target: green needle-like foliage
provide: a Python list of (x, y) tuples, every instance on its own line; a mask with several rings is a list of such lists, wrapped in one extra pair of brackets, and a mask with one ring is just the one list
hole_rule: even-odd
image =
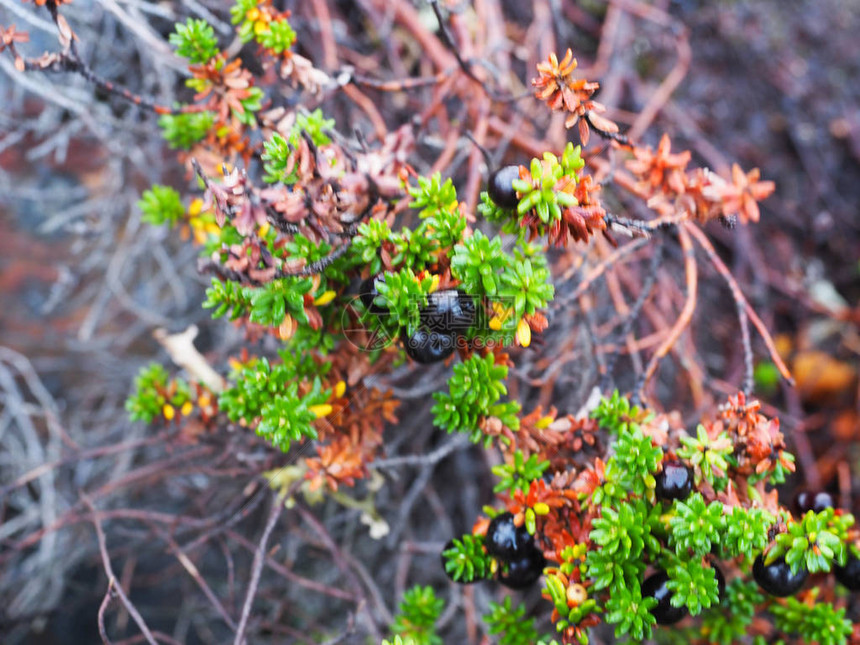
[(132, 421), (139, 421), (151, 422), (162, 413), (164, 405), (169, 404), (180, 408), (186, 401), (190, 400), (191, 395), (188, 383), (182, 379), (174, 379), (175, 390), (169, 398), (166, 394), (170, 379), (167, 370), (161, 365), (157, 363), (152, 363), (146, 367), (141, 369), (135, 379), (134, 391), (126, 401), (125, 407)]
[(371, 275), (378, 274), (382, 268), (382, 261), (380, 255), (383, 244), (391, 239), (392, 233), (388, 223), (383, 220), (372, 219), (367, 222), (361, 223), (358, 228), (358, 232), (351, 245), (352, 263), (361, 266), (367, 266)]
[(442, 645), (442, 640), (436, 633), (436, 623), (444, 606), (444, 600), (436, 597), (432, 587), (416, 585), (405, 592), (391, 627), (391, 633), (404, 639), (410, 639), (417, 645)]
[(502, 645), (531, 645), (537, 641), (538, 633), (535, 627), (533, 618), (525, 618), (526, 610), (525, 605), (521, 603), (514, 610), (511, 597), (507, 596), (502, 603), (490, 602), (491, 612), (482, 617), (487, 624), (489, 633), (498, 636), (497, 644)]
[(376, 301), (387, 308), (390, 317), (411, 334), (418, 327), (420, 318), (420, 310), (427, 306), (427, 296), (430, 292), (432, 287), (432, 278), (428, 276), (419, 281), (411, 268), (404, 268), (397, 272), (385, 272), (383, 281), (378, 284), (379, 296)]
[(273, 327), (278, 327), (288, 314), (298, 321), (306, 324), (308, 320), (304, 307), (304, 295), (310, 292), (313, 287), (313, 282), (311, 278), (305, 278), (287, 277), (268, 283), (258, 288), (250, 289), (246, 292), (250, 297), (250, 321), (256, 323)]
[(158, 120), (158, 124), (162, 131), (163, 136), (170, 148), (175, 149), (189, 150), (198, 142), (204, 138), (214, 124), (215, 114), (209, 111), (170, 115), (162, 115)]
[(324, 403), (329, 397), (329, 391), (322, 389), (319, 377), (314, 378), (311, 390), (304, 396), (299, 395), (296, 364), (285, 362), (272, 366), (265, 358), (244, 367), (237, 376), (235, 385), (219, 395), (219, 407), (224, 410), (231, 421), (251, 424), (259, 418), (256, 433), (265, 437), (276, 447), (286, 452), (293, 442), (308, 438), (316, 438), (317, 434), (312, 422), (318, 417), (310, 408)]
[(185, 210), (179, 193), (171, 187), (155, 184), (151, 189), (145, 190), (137, 204), (142, 213), (142, 221), (157, 226), (165, 224), (172, 226), (185, 215)]
[(624, 502), (618, 505), (617, 509), (604, 506), (602, 510), (602, 516), (594, 520), (592, 530), (589, 536), (594, 543), (602, 547), (600, 551), (604, 555), (615, 556), (629, 560), (640, 557), (645, 547), (645, 541), (649, 534), (649, 527), (641, 521), (641, 517), (648, 514), (641, 499), (630, 503)]
[(527, 492), (532, 481), (539, 479), (550, 464), (547, 460), (539, 461), (537, 455), (532, 455), (525, 461), (522, 451), (518, 450), (514, 452), (513, 462), (509, 464), (500, 464), (492, 468), (493, 474), (500, 478), (500, 482), (492, 489), (496, 494), (506, 490), (510, 495), (517, 489)]
[[(503, 287), (500, 292), (501, 298), (513, 303), (515, 315), (514, 319), (518, 320), (525, 314), (532, 315), (539, 309), (544, 309), (554, 296), (554, 287), (550, 282), (550, 274), (545, 256), (536, 256), (530, 259), (521, 257), (517, 257), (511, 268), (503, 273), (502, 278)], [(519, 252), (515, 253), (520, 256)]]
[(262, 46), (272, 50), (276, 54), (281, 54), (292, 46), (296, 39), (296, 34), (290, 24), (285, 20), (274, 20), (269, 22), (268, 29), (261, 32), (256, 39)]
[(684, 557), (688, 552), (700, 557), (710, 552), (712, 545), (719, 543), (721, 533), (726, 524), (726, 520), (723, 515), (723, 506), (718, 500), (706, 505), (701, 494), (696, 492), (685, 501), (676, 500), (674, 504), (675, 514), (670, 521), (670, 544), (679, 556)]
[(453, 546), (442, 553), (446, 573), (458, 582), (465, 583), (486, 579), (490, 576), (492, 559), (486, 552), (483, 545), (485, 537), (466, 534), (459, 539), (452, 539)]
[(686, 606), (692, 616), (696, 616), (703, 610), (719, 603), (719, 591), (714, 569), (710, 566), (703, 564), (701, 558), (695, 557), (684, 561), (678, 560), (666, 569), (669, 579), (667, 587), (673, 594), (671, 602), (674, 607)]
[(580, 155), (580, 148), (569, 143), (560, 159), (549, 152), (543, 154), (543, 159), (532, 159), (529, 169), (532, 181), (520, 179), (513, 180), (513, 187), (521, 196), (516, 212), (521, 217), (532, 211), (536, 214), (544, 225), (548, 225), (561, 219), (562, 209), (577, 205), (577, 201), (570, 191), (561, 189), (576, 184), (578, 178), (577, 171), (585, 165)]
[(624, 635), (628, 635), (637, 641), (642, 641), (650, 637), (653, 625), (657, 622), (650, 610), (658, 603), (654, 597), (642, 597), (640, 584), (634, 584), (628, 587), (617, 587), (606, 603), (606, 623), (615, 624), (615, 636), (620, 637)]
[(720, 604), (703, 613), (702, 624), (702, 634), (706, 637), (708, 642), (721, 645), (730, 645), (741, 641), (743, 637), (747, 635), (749, 626), (756, 612), (756, 607), (764, 602), (765, 598), (760, 592), (756, 583), (751, 580), (745, 581), (740, 578), (736, 578), (727, 584), (724, 598)]
[(786, 562), (791, 566), (792, 573), (805, 566), (810, 573), (829, 572), (834, 561), (841, 565), (845, 564), (847, 553), (845, 542), (847, 530), (853, 523), (853, 516), (847, 514), (836, 518), (832, 508), (827, 508), (819, 513), (809, 510), (800, 521), (789, 521), (786, 532), (777, 535), (775, 547), (768, 553), (767, 559), (768, 563), (784, 554)]
[(418, 187), (409, 188), (409, 193), (412, 198), (408, 206), (416, 210), (420, 209), (419, 216), (423, 219), (434, 217), (443, 212), (447, 212), (457, 208), (458, 200), (456, 190), (450, 177), (442, 183), (441, 174), (437, 172), (429, 178), (423, 177), (418, 177)]
[(618, 487), (635, 495), (644, 496), (649, 492), (653, 493), (656, 484), (654, 476), (663, 457), (663, 452), (660, 447), (654, 445), (649, 437), (645, 436), (639, 426), (634, 426), (632, 431), (620, 433), (616, 442), (615, 453), (608, 463), (606, 471), (606, 480), (612, 482)]
[(728, 559), (742, 555), (751, 555), (762, 551), (769, 543), (768, 531), (775, 521), (774, 517), (766, 510), (759, 508), (746, 508), (735, 506), (729, 515), (726, 515), (725, 528), (719, 542), (722, 555)]
[(824, 602), (815, 603), (811, 606), (801, 602), (794, 598), (786, 598), (783, 604), (774, 604), (770, 606), (769, 611), (773, 615), (775, 627), (787, 635), (799, 637), (805, 642), (810, 643), (814, 642), (820, 645), (841, 645), (848, 642), (848, 638), (853, 630), (851, 622), (845, 618), (846, 609), (843, 607), (837, 610), (832, 604)]
[(411, 268), (419, 273), (426, 265), (433, 263), (435, 253), (438, 249), (438, 242), (434, 237), (430, 236), (426, 222), (422, 222), (414, 229), (404, 228), (398, 233), (392, 235), (396, 253), (392, 260), (395, 265), (400, 265)]
[(502, 248), (502, 242), (499, 237), (489, 238), (479, 231), (475, 231), (473, 235), (454, 247), (451, 263), (451, 270), (454, 277), (462, 282), (462, 287), (469, 295), (494, 297), (499, 294), (503, 286), (501, 274), (507, 271), (512, 265), (512, 258)]
[(185, 58), (192, 64), (205, 64), (219, 53), (218, 42), (213, 28), (205, 20), (189, 18), (185, 24), (177, 23), (174, 31), (169, 37), (169, 43), (177, 47), (177, 54)]
[(612, 435), (619, 435), (623, 433), (630, 432), (632, 428), (638, 427), (638, 420), (642, 418), (643, 412), (639, 407), (632, 404), (629, 399), (615, 390), (609, 398), (603, 397), (596, 408), (591, 413), (591, 418), (597, 420), (601, 427), (605, 429)]
[(704, 480), (713, 486), (716, 478), (725, 476), (728, 465), (727, 458), (733, 453), (733, 446), (726, 432), (722, 432), (715, 438), (710, 438), (704, 426), (700, 424), (697, 428), (697, 437), (685, 436), (681, 438), (683, 447), (677, 451), (680, 457), (690, 462), (695, 468), (695, 478), (697, 484)]
[(517, 416), (521, 406), (516, 402), (498, 403), (499, 399), (508, 392), (503, 381), (507, 378), (508, 368), (505, 364), (495, 364), (495, 357), (492, 353), (483, 357), (474, 353), (468, 360), (454, 366), (454, 373), (448, 382), (449, 393), (437, 392), (432, 395), (437, 403), (433, 406), (434, 424), (450, 432), (455, 431), (469, 433), (472, 441), (477, 442), (483, 438), (479, 425), (481, 418), (489, 416), (495, 416), (501, 419), (504, 424), (516, 431), (519, 427), (519, 420)]
[(211, 286), (206, 291), (206, 299), (201, 306), (206, 309), (213, 309), (212, 318), (219, 318), (230, 312), (229, 317), (231, 321), (248, 315), (251, 307), (251, 294), (254, 290), (248, 290), (238, 283), (213, 278)]

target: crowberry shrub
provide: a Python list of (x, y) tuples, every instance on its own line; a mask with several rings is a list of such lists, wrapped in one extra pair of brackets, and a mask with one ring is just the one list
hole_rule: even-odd
[[(220, 375), (209, 363), (184, 363), (186, 377), (174, 376), (161, 364), (141, 370), (127, 404), (131, 419), (168, 426), (193, 419), (211, 437), (232, 432), (265, 448), (272, 470), (261, 471), (281, 506), (297, 508), (341, 566), (348, 561), (304, 504), (329, 500), (358, 511), (375, 539), (392, 531), (374, 504), (384, 478), (373, 476), (386, 462), (385, 428), (410, 414), (383, 381), (397, 366), (441, 384), (421, 396), (432, 408), (434, 431), (453, 433), (493, 453), (496, 501), (466, 532), (441, 540), (441, 570), (454, 583), (484, 582), (543, 597), (545, 637), (510, 595), (488, 607), (486, 629), (503, 643), (585, 643), (606, 624), (617, 638), (650, 639), (655, 629), (685, 620), (697, 640), (715, 642), (797, 635), (817, 642), (845, 642), (852, 627), (834, 593), (834, 578), (853, 592), (858, 584), (858, 531), (852, 516), (825, 493), (803, 494), (793, 513), (780, 503), (775, 488), (796, 470), (778, 419), (749, 394), (752, 373), (749, 322), (760, 332), (779, 377), (792, 379), (772, 339), (714, 248), (707, 226), (712, 222), (756, 223), (775, 184), (734, 163), (722, 174), (698, 165), (664, 133), (655, 148), (627, 136), (595, 96), (600, 84), (579, 76), (573, 52), (551, 53), (533, 70), (534, 105), (559, 114), (578, 141), (518, 143), (532, 158), (491, 171), (487, 186), (425, 170), (448, 165), (456, 146), (427, 163), (421, 151), (437, 144), (431, 128), (445, 126), (442, 96), (417, 118), (391, 130), (360, 90), (361, 75), (345, 68), (338, 75), (298, 53), (304, 34), (271, 0), (237, 0), (228, 11), (235, 38), (253, 51), (258, 72), (203, 18), (178, 23), (168, 40), (188, 66), (188, 102), (168, 109), (106, 83), (87, 68), (57, 1), (44, 0), (59, 33), (60, 52), (26, 59), (21, 34), (7, 27), (0, 42), (21, 70), (76, 71), (94, 83), (155, 112), (166, 145), (177, 152), (188, 179), (184, 191), (157, 184), (143, 191), (138, 207), (146, 223), (185, 232), (200, 252), (198, 269), (212, 279), (203, 306), (244, 333), (244, 346), (227, 359)], [(658, 371), (674, 351), (691, 370), (682, 340), (694, 316), (701, 258), (712, 265), (731, 290), (744, 343), (745, 385), (690, 423), (690, 412), (660, 406)], [(576, 302), (601, 374), (583, 405), (561, 413), (547, 402), (570, 403), (550, 386), (542, 405), (531, 405), (513, 378), (537, 381), (521, 366), (529, 352), (539, 350)], [(371, 630), (392, 643), (441, 644), (437, 627), (445, 602), (430, 585), (406, 590), (384, 636), (370, 614)], [(399, 93), (461, 73), (487, 101), (500, 98), (480, 70), (453, 50), (457, 65), (437, 78), (366, 82), (366, 86)], [(318, 106), (326, 92), (356, 101), (379, 124), (371, 141)], [(625, 303), (617, 265), (639, 249), (648, 249), (647, 262), (632, 306)], [(614, 301), (606, 338), (595, 337), (593, 297)], [(639, 365), (632, 380), (614, 370), (620, 354), (635, 351)], [(633, 341), (644, 319), (657, 322), (650, 343)], [(562, 292), (553, 282), (577, 273), (578, 285)], [(432, 3), (442, 34), (453, 45), (438, 3)], [(681, 285), (666, 267), (674, 258), (685, 275)], [(514, 134), (495, 122), (494, 144)], [(675, 294), (683, 305), (678, 312), (665, 311)], [(416, 463), (437, 464), (432, 455), (415, 455)], [(246, 621), (232, 627), (241, 643)], [(609, 271), (606, 289), (595, 285)], [(625, 382), (625, 394), (608, 385)]]

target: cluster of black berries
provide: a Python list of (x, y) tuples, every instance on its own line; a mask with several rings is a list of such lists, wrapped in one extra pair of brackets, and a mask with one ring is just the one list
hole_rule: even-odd
[(543, 554), (536, 544), (533, 535), (529, 534), (524, 525), (517, 527), (514, 523), (514, 516), (508, 511), (493, 518), (488, 527), (485, 542), (487, 552), (498, 559), (502, 565), (498, 578), (499, 582), (513, 589), (522, 589), (531, 585), (539, 578), (546, 564)]
[[(514, 516), (508, 511), (495, 517), (489, 524), (484, 542), (487, 553), (497, 559), (500, 565), (498, 572), (498, 581), (509, 588), (516, 589), (524, 589), (535, 583), (542, 573), (546, 563), (542, 552), (531, 535), (524, 526), (517, 527), (514, 522)], [(454, 542), (449, 542), (443, 552), (452, 547)], [(442, 559), (443, 571), (445, 567), (444, 555)]]
[[(809, 572), (803, 567), (793, 574), (789, 564), (782, 557), (766, 565), (762, 554), (753, 563), (753, 577), (762, 590), (773, 596), (786, 597), (795, 594), (804, 585)], [(658, 624), (674, 624), (687, 614), (686, 608), (671, 606), (672, 595), (667, 586), (669, 578), (665, 571), (659, 571), (644, 580), (642, 586), (642, 595), (657, 598), (658, 604), (651, 610)], [(656, 477), (655, 493), (661, 499), (668, 501), (686, 498), (692, 491), (693, 479), (691, 470), (681, 462), (670, 461), (663, 464), (663, 469)], [(795, 497), (795, 513), (802, 515), (811, 510), (816, 513), (835, 506), (833, 498), (829, 493), (803, 491)], [(860, 591), (860, 560), (850, 552), (845, 566), (834, 565), (834, 574), (838, 581), (852, 591)], [(725, 588), (725, 579), (719, 568), (713, 565), (721, 597)]]
[[(432, 293), (427, 297), (428, 305), (419, 311), (419, 325), (411, 335), (404, 330), (401, 336), (401, 340), (408, 356), (417, 362), (427, 364), (443, 360), (450, 356), (456, 347), (457, 335), (466, 332), (476, 322), (476, 308), (472, 297), (457, 289), (447, 289)], [(385, 279), (381, 274), (364, 280), (360, 287), (360, 297), (369, 313), (379, 315), (387, 313), (387, 309), (374, 301), (379, 294), (378, 285)]]
[[(642, 596), (655, 598), (658, 604), (650, 610), (658, 624), (665, 625), (674, 624), (680, 620), (688, 613), (685, 606), (675, 607), (671, 604), (672, 594), (667, 585), (669, 577), (665, 571), (659, 570), (643, 580), (641, 588)], [(661, 472), (656, 475), (655, 493), (659, 499), (669, 501), (686, 499), (692, 491), (693, 485), (693, 474), (689, 467), (679, 461), (665, 461)], [(712, 563), (718, 587), (719, 598), (723, 596), (726, 584), (723, 573), (716, 565)]]

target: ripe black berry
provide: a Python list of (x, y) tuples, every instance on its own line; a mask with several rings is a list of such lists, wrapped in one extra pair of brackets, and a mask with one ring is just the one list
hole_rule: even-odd
[(455, 348), (456, 339), (455, 335), (451, 334), (433, 332), (424, 327), (420, 327), (410, 336), (403, 332), (401, 338), (407, 355), (418, 363), (427, 364), (443, 360), (452, 354)]
[(693, 484), (693, 480), (692, 473), (689, 467), (679, 461), (669, 461), (664, 462), (662, 471), (656, 475), (656, 486), (655, 491), (658, 498), (665, 500), (685, 499), (691, 492)]
[(830, 493), (823, 491), (814, 492), (812, 491), (799, 491), (795, 497), (795, 510), (798, 515), (803, 515), (810, 510), (819, 513), (826, 509), (835, 507), (835, 501)]
[(519, 166), (513, 165), (500, 167), (490, 175), (488, 183), (488, 193), (491, 200), (499, 207), (509, 209), (517, 208), (519, 202), (516, 192), (512, 186), (512, 182), (519, 178)]
[(485, 539), (485, 546), (489, 554), (505, 561), (509, 561), (533, 548), (534, 544), (533, 536), (529, 534), (524, 525), (519, 527), (514, 525), (514, 516), (509, 512), (505, 512), (492, 519), (488, 527)]
[(653, 597), (659, 602), (650, 610), (657, 623), (663, 625), (675, 624), (687, 614), (687, 610), (685, 606), (677, 607), (672, 606), (671, 601), (673, 595), (667, 586), (669, 575), (663, 571), (659, 571), (644, 580), (641, 587), (642, 597)]
[(753, 566), (753, 577), (761, 588), (769, 594), (780, 597), (786, 597), (794, 594), (802, 587), (808, 575), (806, 568), (802, 566), (797, 572), (793, 574), (789, 565), (782, 557), (768, 565), (764, 564), (763, 558), (760, 554), (756, 559)]
[(378, 285), (384, 281), (384, 275), (376, 275), (368, 278), (363, 281), (359, 287), (359, 296), (367, 311), (374, 314), (379, 314), (387, 312), (386, 308), (376, 304), (374, 300), (379, 294)]
[(421, 321), (429, 330), (444, 333), (464, 333), (474, 324), (476, 317), (475, 303), (472, 297), (458, 290), (451, 289), (431, 293), (428, 297), (428, 304), (420, 313)]
[(860, 560), (849, 551), (848, 558), (844, 567), (834, 564), (834, 572), (835, 576), (840, 583), (852, 591), (860, 591)]
[(532, 542), (531, 546), (508, 562), (507, 573), (501, 573), (498, 578), (500, 583), (512, 589), (523, 589), (533, 584), (541, 575), (546, 562), (542, 552)]

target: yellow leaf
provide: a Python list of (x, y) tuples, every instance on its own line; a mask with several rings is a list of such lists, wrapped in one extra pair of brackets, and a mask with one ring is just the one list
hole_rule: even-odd
[(540, 516), (549, 514), (550, 510), (549, 506), (545, 503), (541, 502), (537, 502), (533, 507), (535, 514)]
[(330, 404), (321, 404), (309, 406), (309, 411), (313, 413), (317, 418), (321, 418), (331, 413), (333, 408)]
[(268, 233), (271, 227), (270, 226), (269, 222), (265, 223), (259, 227), (258, 233), (259, 237), (264, 238)]
[(524, 319), (520, 319), (517, 328), (517, 338), (519, 342), (522, 347), (529, 347), (531, 340), (531, 330), (528, 324)]
[(336, 296), (336, 292), (332, 290), (327, 290), (322, 294), (314, 300), (314, 304), (318, 306), (322, 306), (327, 304), (331, 302)]
[(195, 217), (201, 213), (203, 204), (203, 200), (199, 198), (194, 198), (190, 204), (188, 209), (188, 213), (191, 217)]
[(335, 398), (341, 398), (344, 394), (346, 390), (346, 383), (342, 380), (336, 384), (334, 388), (334, 392)]
[(186, 401), (181, 408), (181, 414), (184, 416), (189, 416), (193, 412), (194, 406), (191, 401)]
[(489, 322), (489, 326), (491, 330), (495, 331), (499, 331), (502, 327), (502, 321), (498, 316), (494, 316)]
[(535, 428), (542, 430), (548, 428), (553, 422), (552, 416), (547, 415), (538, 420), (535, 424)]
[(162, 411), (164, 418), (169, 421), (175, 417), (175, 408), (170, 404), (164, 404)]

